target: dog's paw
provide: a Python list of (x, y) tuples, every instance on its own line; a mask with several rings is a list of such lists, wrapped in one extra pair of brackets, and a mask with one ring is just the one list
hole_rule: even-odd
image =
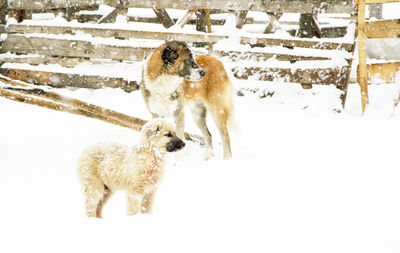
[(214, 157), (214, 155), (213, 151), (209, 149), (208, 151), (207, 149), (204, 155), (204, 160), (208, 161), (209, 160), (213, 157)]

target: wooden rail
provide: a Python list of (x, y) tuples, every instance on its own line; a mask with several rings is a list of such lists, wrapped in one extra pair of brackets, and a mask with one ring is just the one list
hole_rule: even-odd
[(354, 7), (345, 0), (321, 1), (279, 1), (257, 0), (237, 0), (233, 1), (229, 0), (198, 0), (194, 1), (180, 0), (175, 0), (172, 4), (168, 1), (162, 0), (126, 0), (122, 1), (116, 0), (105, 0), (105, 3), (111, 6), (122, 8), (134, 7), (147, 8), (153, 8), (154, 6), (157, 8), (171, 8), (188, 10), (205, 9), (233, 10), (237, 11), (242, 10), (261, 11), (279, 13), (311, 13), (316, 9), (321, 9), (327, 13), (352, 13), (355, 11)]
[[(111, 26), (79, 26), (74, 27), (68, 26), (36, 25), (16, 24), (10, 24), (6, 32), (13, 33), (38, 33), (61, 34), (75, 34), (78, 32), (82, 32), (90, 34), (93, 36), (104, 37), (131, 38), (145, 39), (162, 40), (179, 40), (189, 42), (209, 42), (214, 43), (224, 39), (228, 39), (231, 34), (226, 34), (191, 32), (172, 32), (167, 30), (163, 31), (150, 31), (134, 29), (122, 29), (114, 28)], [(301, 47), (321, 49), (339, 49), (343, 48), (350, 52), (353, 47), (353, 43), (340, 43), (327, 39), (323, 41), (319, 40), (292, 38), (294, 39), (279, 39), (272, 36), (254, 35), (250, 36), (240, 36), (241, 43), (250, 44), (253, 46), (264, 46), (268, 45), (273, 46), (282, 46), (291, 48), (296, 47)]]
[[(355, 9), (347, 0), (332, 0), (328, 1), (304, 0), (287, 1), (249, 0), (237, 0), (233, 1), (229, 0), (194, 0), (196, 1), (180, 0), (169, 1), (161, 0), (105, 0), (104, 3), (114, 7), (123, 8), (135, 7), (138, 8), (153, 8), (162, 9), (169, 8), (189, 10), (204, 9), (234, 10), (237, 11), (242, 10), (265, 11), (279, 13), (311, 13), (318, 8), (327, 13), (354, 13)], [(66, 0), (62, 1), (58, 0), (16, 0), (9, 1), (8, 8), (15, 10), (47, 10), (51, 9), (64, 8), (92, 6), (103, 2), (98, 0)]]

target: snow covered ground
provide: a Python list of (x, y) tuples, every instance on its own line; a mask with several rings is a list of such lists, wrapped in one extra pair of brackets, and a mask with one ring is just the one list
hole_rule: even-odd
[[(0, 98), (2, 120), (0, 126), (0, 189), (2, 202), (0, 210), (0, 252), (246, 252), (400, 252), (400, 176), (397, 147), (400, 142), (400, 112), (393, 114), (392, 104), (400, 85), (399, 79), (397, 85), (374, 85), (370, 87), (371, 104), (365, 116), (361, 118), (359, 87), (353, 83), (349, 88), (347, 107), (341, 114), (336, 112), (340, 108), (339, 91), (332, 86), (316, 86), (311, 90), (303, 90), (300, 85), (256, 83), (266, 91), (236, 97), (235, 109), (239, 130), (233, 134), (233, 160), (222, 161), (222, 149), (219, 136), (211, 120), (209, 124), (214, 137), (215, 157), (207, 162), (202, 160), (202, 148), (190, 142), (183, 151), (170, 156), (165, 177), (160, 187), (153, 215), (125, 216), (124, 192), (119, 193), (105, 206), (104, 219), (90, 219), (85, 217), (83, 198), (76, 174), (76, 161), (81, 151), (92, 143), (106, 141), (134, 144), (138, 141), (139, 133), (91, 119), (14, 102)], [(64, 89), (62, 93), (142, 118), (149, 118), (139, 92), (127, 93), (117, 89), (91, 90), (78, 89), (72, 90)], [(236, 88), (257, 84), (234, 81)], [(188, 131), (198, 132), (189, 116)]]
[[(365, 115), (361, 116), (360, 90), (358, 84), (351, 84), (348, 91), (346, 108), (342, 110), (338, 90), (332, 86), (315, 86), (310, 90), (303, 90), (300, 85), (233, 80), (236, 88), (249, 87), (255, 92), (245, 91), (243, 96), (235, 96), (235, 112), (239, 130), (232, 133), (233, 160), (222, 161), (222, 147), (218, 133), (211, 119), (208, 124), (214, 137), (215, 157), (209, 161), (202, 161), (203, 149), (196, 144), (188, 143), (184, 150), (169, 157), (165, 176), (158, 193), (153, 214), (127, 217), (124, 192), (117, 193), (104, 208), (104, 219), (90, 219), (85, 217), (84, 202), (76, 171), (76, 162), (83, 149), (96, 142), (110, 141), (133, 145), (138, 141), (139, 133), (95, 120), (14, 102), (0, 98), (1, 121), (0, 126), (0, 252), (152, 252), (156, 253), (165, 252), (236, 252), (375, 253), (400, 253), (400, 177), (398, 148), (400, 141), (400, 108), (393, 110), (393, 102), (400, 92), (400, 73), (395, 84), (374, 84), (369, 87), (370, 104)], [(150, 119), (139, 92), (126, 93), (118, 89), (89, 90), (85, 89), (57, 89), (58, 92), (144, 119)], [(188, 114), (187, 131), (199, 133)]]

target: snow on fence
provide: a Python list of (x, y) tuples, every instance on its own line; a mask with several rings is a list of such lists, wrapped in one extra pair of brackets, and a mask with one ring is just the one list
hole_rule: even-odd
[[(212, 33), (200, 32), (185, 24), (199, 14), (193, 9), (202, 8), (211, 8), (208, 1), (124, 1), (122, 6), (120, 1), (107, 0), (108, 6), (101, 5), (99, 10), (91, 11), (96, 18), (91, 21), (84, 23), (57, 18), (46, 20), (35, 18), (7, 25), (8, 36), (1, 48), (3, 63), (0, 69), (1, 74), (23, 81), (58, 86), (71, 86), (97, 88), (102, 87), (120, 87), (128, 91), (136, 90), (141, 80), (141, 62), (164, 40), (179, 40), (198, 44), (213, 45), (212, 54), (221, 58), (236, 78), (241, 79), (294, 82), (300, 83), (305, 87), (310, 87), (314, 84), (333, 84), (343, 91), (345, 97), (353, 57), (355, 26), (347, 20), (347, 35), (339, 38), (317, 38), (307, 39), (290, 36), (287, 32), (264, 34), (264, 30), (255, 32), (250, 29), (238, 29), (224, 20), (221, 26), (214, 25)], [(271, 17), (270, 11), (279, 12), (292, 11), (291, 7), (296, 6), (296, 12), (309, 11), (312, 5), (326, 12), (339, 11), (349, 13), (354, 13), (354, 7), (341, 1), (330, 1), (326, 4), (314, 1), (264, 1), (218, 0), (212, 2), (212, 9), (221, 9), (212, 12), (211, 16), (205, 12), (209, 32), (213, 20), (221, 20), (221, 15), (225, 15), (223, 19), (236, 15), (237, 27), (245, 27), (248, 22), (258, 26), (263, 25), (267, 27)], [(9, 2), (9, 9), (39, 12), (50, 9), (65, 8), (85, 9), (89, 5), (98, 4), (100, 1), (41, 1), (15, 0)], [(125, 22), (132, 11), (127, 7), (156, 8), (156, 19), (162, 24), (137, 22)], [(169, 7), (188, 11), (168, 10), (170, 14), (179, 12), (176, 18), (171, 18), (163, 8)], [(89, 12), (75, 12), (74, 17), (85, 16), (86, 21), (91, 20)], [(259, 17), (250, 11), (259, 11), (266, 16), (267, 20), (257, 21)], [(198, 16), (195, 20), (197, 28), (201, 27)], [(166, 22), (177, 23), (168, 29)], [(24, 17), (34, 17), (26, 12)], [(316, 24), (316, 28), (323, 27)], [(275, 21), (280, 18), (276, 15)]]
[[(368, 22), (365, 21), (365, 10), (366, 4), (375, 4), (396, 2), (400, 2), (399, 0), (357, 0), (358, 8), (358, 36), (359, 58), (357, 77), (361, 90), (361, 97), (362, 111), (364, 112), (367, 104), (369, 104), (368, 89), (368, 82), (374, 77), (378, 75), (379, 76), (388, 82), (392, 82), (394, 80), (395, 74), (400, 68), (400, 62), (396, 61), (388, 62), (367, 62), (366, 49), (366, 38), (400, 38), (400, 20), (372, 20)], [(398, 100), (400, 102), (400, 95)]]

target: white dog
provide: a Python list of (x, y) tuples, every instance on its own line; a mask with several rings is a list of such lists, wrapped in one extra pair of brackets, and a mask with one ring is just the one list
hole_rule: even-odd
[(114, 191), (121, 189), (127, 191), (128, 207), (128, 215), (133, 215), (139, 213), (151, 213), (155, 194), (163, 174), (164, 164), (164, 157), (167, 152), (173, 152), (182, 149), (186, 144), (176, 136), (174, 125), (164, 120), (158, 119), (149, 122), (142, 127), (142, 137), (139, 145), (135, 147), (130, 147), (112, 143), (98, 144), (84, 151), (79, 160), (78, 169), (79, 176), (84, 192), (86, 199), (86, 208), (88, 216), (101, 218), (102, 209), (105, 203)]

